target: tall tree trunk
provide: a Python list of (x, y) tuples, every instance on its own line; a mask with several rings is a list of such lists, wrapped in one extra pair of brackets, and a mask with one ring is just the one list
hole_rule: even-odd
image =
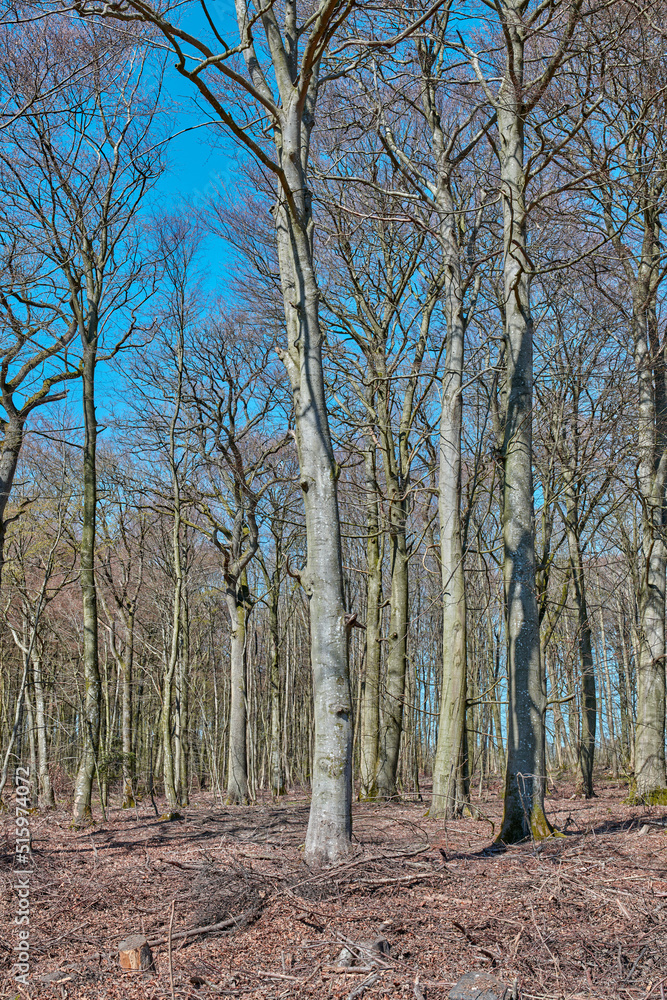
[(532, 462), (533, 328), (530, 306), (530, 280), (527, 271), (523, 82), (525, 30), (521, 20), (521, 0), (507, 0), (503, 3), (504, 29), (508, 49), (507, 66), (497, 104), (504, 229), (504, 291), (506, 366), (504, 393), (505, 426), (502, 447), (504, 471), (503, 505), (504, 581), (509, 699), (507, 756), (503, 818), (498, 840), (512, 844), (530, 835), (538, 839), (552, 832), (544, 811), (546, 776), (546, 744), (545, 731), (546, 687), (540, 653), (539, 623), (536, 590)]
[(377, 794), (376, 774), (378, 763), (379, 725), (379, 695), (381, 648), (380, 642), (382, 587), (382, 549), (380, 538), (379, 507), (374, 448), (369, 447), (365, 454), (367, 525), (367, 604), (365, 644), (365, 668), (362, 681), (360, 717), (360, 776), (361, 780), (360, 795), (361, 799), (373, 799)]
[(322, 362), (322, 335), (319, 319), (319, 292), (313, 263), (311, 202), (305, 175), (308, 135), (295, 99), (285, 111), (280, 156), (293, 201), (291, 205), (282, 192), (275, 210), (278, 250), (288, 338), (287, 350), (283, 354), (293, 390), (296, 440), (305, 511), (307, 550), (307, 564), (301, 576), (309, 601), (314, 707), (314, 744), (311, 805), (304, 857), (311, 863), (335, 862), (349, 851), (351, 842), (351, 786), (352, 716), (347, 649), (340, 528), (337, 494), (338, 467), (333, 454), (325, 396)]
[(649, 277), (641, 275), (635, 290), (634, 323), (635, 361), (639, 386), (639, 480), (642, 497), (642, 545), (638, 602), (639, 612), (640, 653), (637, 668), (637, 713), (635, 743), (635, 772), (638, 796), (646, 798), (664, 790), (666, 783), (665, 757), (665, 592), (667, 565), (665, 491), (667, 468), (667, 403), (665, 391), (664, 345), (658, 349), (658, 332), (650, 329), (658, 325), (655, 313), (655, 293)]
[(180, 745), (179, 764), (177, 775), (179, 804), (183, 806), (189, 805), (189, 754), (190, 750), (189, 741), (189, 692), (190, 652), (190, 626), (187, 596), (183, 601), (181, 654), (179, 658), (177, 673), (179, 725), (179, 741)]
[(269, 760), (270, 786), (273, 797), (281, 797), (285, 792), (285, 778), (282, 763), (281, 740), (281, 688), (279, 619), (280, 575), (279, 561), (280, 557), (280, 547), (276, 544), (276, 566), (270, 578), (269, 597), (269, 618), (268, 622), (269, 638), (269, 651), (270, 731)]
[(403, 724), (406, 674), (409, 582), (405, 500), (401, 493), (398, 480), (391, 481), (392, 477), (387, 479), (390, 493), (388, 534), (389, 540), (391, 580), (390, 609), (385, 695), (382, 706), (378, 753), (377, 790), (379, 796), (388, 800), (396, 794), (396, 780)]
[[(415, 389), (426, 346), (431, 317), (440, 289), (439, 283), (435, 281), (430, 284), (422, 311), (420, 335), (415, 348), (411, 373), (404, 396), (396, 443), (394, 439), (389, 384), (384, 364), (375, 365), (378, 379), (377, 400), (377, 420), (388, 500), (388, 534), (391, 578), (390, 609), (385, 695), (382, 705), (378, 754), (377, 791), (382, 798), (390, 798), (396, 794), (396, 781), (403, 724), (406, 677), (409, 594), (409, 553), (407, 539), (407, 515), (411, 458), (409, 440), (414, 413), (413, 409)], [(387, 349), (384, 343), (382, 358)]]
[(98, 656), (98, 628), (95, 571), (96, 515), (97, 505), (96, 452), (97, 428), (94, 397), (97, 336), (95, 327), (94, 333), (88, 332), (83, 347), (84, 352), (82, 381), (84, 424), (83, 471), (83, 516), (80, 560), (81, 564), (80, 577), (83, 601), (83, 638), (84, 704), (81, 718), (83, 749), (75, 781), (72, 823), (75, 828), (91, 817), (92, 785), (99, 745), (101, 689)]
[(433, 799), (430, 814), (436, 817), (451, 818), (462, 813), (465, 798), (461, 770), (467, 763), (463, 760), (466, 711), (467, 663), (466, 606), (461, 520), (461, 470), (462, 384), (465, 330), (459, 257), (453, 199), (449, 187), (449, 177), (444, 177), (439, 196), (439, 207), (441, 211), (441, 231), (445, 260), (445, 311), (447, 335), (445, 370), (443, 378), (440, 428), (439, 495), (440, 546), (443, 598), (443, 667), (438, 735), (433, 774)]
[(132, 682), (134, 651), (134, 607), (129, 611), (127, 630), (127, 637), (121, 669), (122, 676), (121, 709), (122, 766), (123, 774), (123, 793), (122, 808), (129, 808), (135, 805), (134, 778), (136, 771), (136, 759), (133, 753), (132, 736)]
[(33, 688), (35, 696), (35, 713), (37, 748), (37, 757), (38, 801), (41, 809), (48, 809), (55, 808), (55, 799), (48, 766), (48, 748), (46, 714), (42, 662), (42, 658), (39, 652), (33, 647), (31, 655)]
[(638, 466), (637, 475), (642, 502), (642, 534), (637, 601), (639, 621), (639, 646), (636, 669), (637, 701), (634, 753), (634, 765), (637, 795), (644, 799), (666, 795), (665, 742), (666, 685), (665, 680), (665, 612), (667, 557), (666, 533), (667, 527), (666, 493), (667, 481), (667, 405), (665, 344), (658, 331), (657, 298), (663, 274), (661, 206), (665, 184), (664, 171), (636, 173), (637, 156), (647, 155), (653, 141), (640, 138), (638, 146), (635, 128), (630, 128), (626, 155), (632, 176), (637, 178), (636, 203), (640, 209), (636, 216), (643, 221), (643, 236), (636, 270), (631, 263), (637, 252), (625, 246), (616, 226), (612, 204), (612, 187), (602, 191), (607, 231), (625, 273), (632, 297), (632, 337), (638, 396), (637, 419)]
[(634, 725), (631, 674), (631, 666), (625, 627), (625, 616), (621, 609), (620, 600), (617, 604), (617, 623), (621, 646), (622, 660), (618, 663), (620, 704), (622, 735), (622, 749), (624, 766), (633, 768), (634, 733)]
[(578, 631), (577, 635), (581, 675), (582, 708), (581, 713), (581, 732), (579, 746), (579, 763), (584, 797), (589, 798), (594, 797), (593, 780), (597, 708), (595, 670), (593, 656), (591, 627), (588, 615), (584, 572), (579, 535), (577, 502), (574, 490), (573, 474), (566, 477), (565, 501), (566, 509), (566, 526), (572, 575), (575, 608), (577, 613)]
[(244, 571), (239, 583), (227, 588), (226, 601), (230, 618), (230, 677), (231, 683), (228, 752), (228, 767), (226, 804), (248, 804), (247, 750), (246, 743), (247, 715), (246, 710), (246, 629), (247, 607), (247, 577)]
[(181, 531), (182, 519), (180, 486), (176, 453), (176, 433), (182, 402), (182, 388), (184, 361), (184, 333), (180, 326), (177, 350), (177, 386), (169, 432), (169, 456), (172, 484), (173, 516), (172, 539), (172, 562), (174, 581), (171, 634), (169, 649), (165, 651), (165, 658), (162, 687), (162, 701), (160, 719), (163, 782), (165, 795), (170, 813), (175, 812), (178, 806), (172, 737), (172, 711), (174, 691), (174, 677), (180, 652), (183, 588), (183, 572), (181, 550)]
[[(169, 650), (166, 651), (162, 683), (162, 699), (160, 715), (161, 761), (165, 795), (170, 813), (177, 811), (178, 799), (175, 783), (174, 756), (172, 741), (172, 713), (174, 690), (174, 678), (178, 655), (180, 624), (180, 607), (182, 584), (182, 575), (180, 569), (180, 553), (178, 559), (178, 566), (175, 565), (176, 577), (173, 599), (172, 631)], [(174, 553), (178, 549), (177, 530), (180, 526), (180, 516), (174, 516)], [(156, 772), (160, 764), (156, 761)]]

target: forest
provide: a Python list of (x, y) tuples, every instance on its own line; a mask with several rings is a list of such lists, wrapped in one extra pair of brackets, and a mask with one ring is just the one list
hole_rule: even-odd
[[(667, 5), (660, 0), (372, 0), (186, 0), (42, 0), (3, 4), (0, 31), (0, 806), (11, 819), (19, 785), (31, 826), (95, 851), (97, 833), (143, 819), (183, 848), (191, 815), (245, 844), (279, 817), (297, 825), (282, 860), (331, 885), (366, 845), (408, 861), (424, 838), (447, 862), (452, 836), (462, 857), (474, 841), (502, 874), (512, 858), (564, 857), (572, 830), (607, 833), (661, 827), (666, 807), (667, 302)], [(615, 954), (613, 973), (582, 962), (566, 992), (565, 954), (555, 958), (532, 913), (555, 982), (519, 968), (536, 997), (625, 997), (662, 997), (667, 936), (648, 915), (633, 955)], [(230, 980), (227, 996), (335, 996), (334, 980), (310, 994), (282, 953), (282, 971), (264, 993)], [(386, 986), (380, 958), (354, 996), (407, 996)], [(168, 981), (136, 996), (175, 996), (171, 903)], [(424, 987), (410, 971), (416, 1000), (440, 996), (437, 977)], [(244, 907), (230, 905), (198, 922), (207, 929)], [(518, 970), (519, 938), (499, 966)], [(390, 832), (363, 840), (371, 816)], [(377, 888), (397, 866), (363, 877)], [(662, 854), (637, 869), (667, 872)], [(482, 939), (457, 922), (470, 948)]]

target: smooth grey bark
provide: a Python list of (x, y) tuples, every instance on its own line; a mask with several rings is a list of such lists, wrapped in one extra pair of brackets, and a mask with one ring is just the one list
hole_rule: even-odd
[(545, 718), (546, 686), (540, 652), (540, 637), (536, 589), (532, 462), (533, 328), (530, 306), (530, 280), (527, 270), (525, 173), (524, 164), (524, 45), (523, 4), (517, 0), (502, 2), (503, 29), (507, 48), (507, 65), (497, 100), (498, 133), (504, 237), (503, 283), (504, 289), (506, 366), (504, 392), (504, 434), (502, 444), (504, 475), (502, 509), (504, 555), (503, 560), (509, 701), (507, 751), (503, 818), (498, 840), (511, 843), (530, 835), (537, 839), (552, 832), (544, 811), (546, 776)]
[(336, 483), (338, 475), (329, 429), (322, 365), (322, 335), (319, 318), (319, 295), (313, 262), (311, 206), (306, 184), (302, 114), (292, 107), (284, 127), (285, 142), (279, 154), (298, 208), (296, 213), (282, 195), (276, 207), (278, 249), (289, 345), (283, 355), (292, 386), (295, 417), (295, 432), (306, 519), (307, 564), (300, 578), (309, 598), (314, 702), (314, 738), (311, 806), (306, 842), (306, 858), (312, 863), (333, 863), (348, 852), (351, 839), (352, 712), (347, 653), (340, 530)]
[(304, 857), (313, 864), (334, 863), (349, 851), (351, 839), (352, 756), (352, 713), (346, 630), (340, 528), (337, 494), (338, 467), (333, 453), (324, 386), (318, 286), (314, 267), (312, 206), (307, 180), (308, 150), (317, 86), (315, 65), (310, 72), (311, 83), (307, 92), (293, 86), (297, 64), (291, 61), (293, 69), (288, 80), (292, 93), (281, 87), (282, 106), (277, 151), (286, 182), (275, 207), (277, 246), (287, 330), (287, 349), (281, 353), (292, 385), (295, 419), (295, 433), (306, 520), (307, 563), (300, 577), (309, 599), (314, 706), (314, 731), (311, 805)]
[[(635, 773), (638, 796), (647, 797), (666, 789), (665, 760), (665, 587), (667, 568), (667, 521), (666, 498), (667, 474), (667, 395), (665, 391), (664, 347), (658, 349), (657, 317), (648, 275), (643, 275), (645, 287), (636, 290), (633, 316), (635, 356), (639, 393), (638, 421), (639, 453), (638, 477), (642, 496), (642, 561), (638, 599), (639, 615), (640, 655), (637, 667), (637, 712), (635, 736)], [(657, 256), (657, 230), (660, 222), (656, 219), (656, 242), (653, 249)], [(645, 301), (650, 294), (653, 300), (650, 304)]]
[(360, 713), (360, 799), (371, 799), (377, 796), (376, 776), (378, 761), (381, 645), (382, 564), (378, 488), (375, 464), (375, 447), (370, 441), (369, 446), (364, 455), (367, 517), (367, 561), (365, 663), (361, 684)]
[[(248, 783), (246, 733), (247, 729), (246, 706), (246, 642), (247, 618), (249, 607), (246, 568), (228, 579), (225, 595), (230, 621), (230, 699), (227, 788), (226, 804), (247, 804), (249, 800)], [(243, 526), (243, 512), (236, 516), (240, 534)]]
[(637, 268), (632, 267), (632, 254), (615, 230), (610, 190), (603, 194), (608, 233), (624, 269), (632, 297), (631, 331), (638, 393), (637, 418), (638, 466), (637, 477), (642, 500), (641, 512), (642, 532), (637, 601), (639, 616), (639, 655), (636, 669), (637, 701), (634, 753), (634, 765), (637, 795), (644, 798), (663, 792), (667, 783), (665, 764), (665, 724), (666, 720), (665, 645), (666, 634), (665, 609), (667, 565), (667, 401), (664, 345), (660, 345), (656, 302), (661, 276), (661, 223), (659, 199), (665, 181), (660, 177), (654, 185), (649, 184), (641, 199), (644, 236)]
[(96, 522), (97, 510), (97, 474), (96, 459), (97, 425), (95, 409), (95, 372), (97, 349), (97, 330), (96, 311), (93, 305), (93, 315), (86, 329), (82, 330), (83, 360), (82, 386), (84, 419), (82, 532), (80, 548), (80, 579), (83, 607), (83, 656), (84, 700), (81, 713), (83, 747), (74, 787), (74, 796), (72, 812), (72, 826), (79, 826), (91, 818), (92, 785), (99, 748), (101, 689), (98, 655), (98, 626), (95, 569)]
[(462, 384), (465, 331), (461, 282), (455, 227), (456, 217), (452, 200), (442, 192), (441, 201), (446, 200), (449, 210), (442, 214), (441, 235), (446, 249), (445, 308), (447, 343), (442, 389), (439, 450), (438, 499), (443, 606), (443, 666), (438, 737), (433, 768), (433, 799), (429, 815), (451, 819), (463, 810), (461, 771), (466, 712), (467, 668), (466, 603), (461, 518), (461, 470)]

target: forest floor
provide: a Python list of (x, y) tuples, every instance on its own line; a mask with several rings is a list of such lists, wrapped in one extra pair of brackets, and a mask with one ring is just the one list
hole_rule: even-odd
[[(311, 872), (302, 861), (308, 806), (305, 796), (290, 794), (277, 805), (267, 800), (250, 807), (222, 807), (203, 793), (185, 811), (182, 821), (161, 822), (145, 802), (135, 810), (110, 809), (108, 819), (83, 832), (70, 831), (66, 812), (31, 817), (33, 868), (30, 884), (30, 984), (16, 984), (11, 971), (15, 941), (14, 830), (10, 815), (0, 818), (0, 997), (144, 1000), (244, 997), (248, 1000), (287, 1000), (293, 998), (348, 998), (353, 994), (366, 1000), (422, 997), (444, 1000), (455, 981), (468, 970), (485, 970), (511, 985), (517, 980), (522, 1000), (602, 999), (663, 1000), (667, 991), (667, 809), (627, 806), (625, 785), (601, 778), (594, 801), (576, 798), (567, 782), (554, 787), (547, 801), (548, 817), (566, 835), (537, 845), (526, 843), (499, 853), (489, 850), (500, 816), (500, 800), (492, 795), (479, 804), (488, 820), (463, 819), (445, 824), (426, 817), (427, 801), (354, 806), (354, 851), (347, 863), (325, 871)], [(128, 935), (142, 932), (153, 942), (157, 974), (123, 973), (118, 966), (118, 943)], [(371, 940), (385, 937), (391, 948), (375, 969), (339, 968), (336, 962), (345, 943)], [(236, 921), (224, 931), (179, 938), (183, 931), (231, 919)], [(173, 903), (172, 989), (166, 940)]]

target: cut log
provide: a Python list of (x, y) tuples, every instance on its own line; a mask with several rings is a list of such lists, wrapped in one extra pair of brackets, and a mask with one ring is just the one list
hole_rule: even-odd
[(119, 955), (120, 967), (126, 971), (148, 971), (152, 969), (154, 965), (153, 956), (149, 945), (146, 938), (141, 935), (132, 935), (119, 944)]

